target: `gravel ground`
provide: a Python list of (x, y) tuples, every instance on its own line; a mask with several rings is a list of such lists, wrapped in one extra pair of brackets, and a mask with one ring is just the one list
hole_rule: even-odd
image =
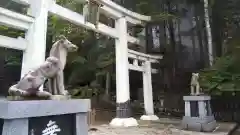
[(110, 126), (106, 124), (94, 126), (91, 126), (90, 130), (89, 131), (89, 135), (227, 135), (230, 130), (233, 126), (235, 124), (222, 123), (224, 124), (219, 124), (219, 128), (213, 132), (212, 133), (196, 132), (192, 131), (180, 130), (178, 127), (171, 124), (162, 124), (158, 123), (152, 124), (146, 123), (142, 124), (142, 123), (137, 127), (122, 128), (118, 128), (110, 127)]
[[(92, 128), (96, 130), (91, 130), (89, 131), (89, 135), (176, 135), (180, 135), (175, 133), (170, 129), (166, 128), (167, 129), (160, 129), (153, 127), (145, 127), (141, 126), (137, 127), (121, 128), (116, 128), (110, 127), (107, 125), (101, 125), (103, 126), (99, 126)], [(182, 135), (184, 135), (183, 133)]]

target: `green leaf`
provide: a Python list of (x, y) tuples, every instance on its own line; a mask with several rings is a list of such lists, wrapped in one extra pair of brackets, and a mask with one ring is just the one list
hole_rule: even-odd
[(84, 57), (80, 56), (77, 56), (72, 62), (72, 64), (85, 64), (87, 61)]

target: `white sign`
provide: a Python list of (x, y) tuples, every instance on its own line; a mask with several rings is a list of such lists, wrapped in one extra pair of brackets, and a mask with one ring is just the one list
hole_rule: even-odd
[(57, 135), (57, 132), (60, 132), (61, 130), (58, 126), (55, 121), (51, 121), (50, 119), (49, 123), (48, 123), (46, 128), (44, 128), (46, 129), (42, 131), (42, 135)]

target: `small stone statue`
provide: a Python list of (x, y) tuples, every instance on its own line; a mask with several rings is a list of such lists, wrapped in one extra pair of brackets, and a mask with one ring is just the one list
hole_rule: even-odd
[(35, 96), (40, 97), (49, 98), (53, 95), (51, 93), (44, 91), (40, 91), (39, 89), (44, 83), (46, 79), (46, 78), (50, 78), (56, 75), (60, 70), (60, 63), (58, 59), (54, 57), (48, 57), (45, 62), (39, 67), (28, 72), (18, 83), (14, 85), (9, 88), (9, 94), (12, 96), (28, 97)]
[(200, 87), (198, 79), (199, 79), (199, 73), (192, 73), (191, 84), (191, 95), (200, 95)]
[(50, 78), (48, 78), (48, 88), (49, 92), (53, 95), (68, 95), (68, 91), (65, 90), (64, 83), (64, 75), (63, 71), (66, 64), (67, 56), (68, 52), (72, 52), (77, 51), (78, 47), (70, 42), (65, 36), (61, 35), (60, 37), (59, 35), (59, 40), (55, 43), (53, 45), (50, 51), (50, 57), (53, 57), (58, 58), (61, 64), (61, 69), (54, 77)]

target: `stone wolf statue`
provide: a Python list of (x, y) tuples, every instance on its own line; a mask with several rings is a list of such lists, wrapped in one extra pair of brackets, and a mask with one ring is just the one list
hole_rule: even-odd
[[(60, 36), (60, 39), (55, 43), (54, 43), (50, 52), (50, 55), (43, 64), (29, 72), (16, 84), (10, 87), (9, 90), (9, 94), (13, 96), (30, 96), (45, 97), (49, 98), (53, 95), (65, 95), (69, 93), (64, 89), (63, 74), (63, 70), (65, 66), (66, 62), (67, 52), (77, 51), (78, 47), (67, 40), (64, 36)], [(49, 82), (49, 92), (45, 91), (40, 91), (39, 88), (43, 85), (46, 80), (47, 78)]]
[(200, 87), (198, 79), (199, 79), (199, 73), (192, 73), (191, 84), (191, 95), (199, 95), (200, 93)]
[(56, 76), (53, 77), (48, 79), (48, 89), (51, 94), (56, 95), (68, 95), (68, 91), (65, 90), (64, 83), (64, 75), (63, 71), (66, 64), (66, 61), (68, 52), (72, 52), (77, 51), (78, 47), (70, 42), (65, 36), (61, 35), (60, 37), (59, 35), (59, 40), (55, 43), (53, 45), (50, 51), (50, 57), (53, 57), (58, 58), (61, 64), (61, 68), (60, 72), (57, 73)]
[(53, 57), (48, 57), (45, 62), (35, 69), (34, 69), (26, 74), (25, 75), (18, 83), (14, 85), (9, 88), (9, 94), (13, 96), (24, 96), (22, 97), (33, 96), (50, 98), (52, 95), (51, 93), (44, 91), (40, 91), (39, 89), (44, 83), (47, 78), (49, 78), (53, 77), (60, 71), (61, 71), (60, 65), (60, 61), (57, 58)]

